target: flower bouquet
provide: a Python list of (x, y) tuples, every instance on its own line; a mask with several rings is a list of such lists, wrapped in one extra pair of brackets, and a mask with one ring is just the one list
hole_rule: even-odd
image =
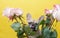
[[(60, 21), (60, 5), (56, 4), (58, 5), (54, 5), (54, 8), (51, 10), (45, 9), (45, 13), (46, 17), (44, 15), (40, 16), (38, 20), (33, 20), (31, 14), (29, 12), (26, 16), (27, 20), (26, 18), (28, 24), (25, 24), (23, 20), (25, 18), (21, 15), (23, 15), (23, 11), (21, 9), (17, 8), (7, 8), (3, 11), (3, 15), (7, 17), (11, 20), (14, 21), (12, 20), (16, 20), (16, 22), (15, 22), (11, 25), (12, 29), (14, 29), (15, 32), (17, 32), (17, 37), (20, 38), (25, 38), (23, 37), (30, 38), (57, 38), (57, 33), (56, 29), (52, 28), (55, 26), (53, 24), (55, 20), (57, 24), (58, 21)], [(40, 31), (39, 26), (41, 26), (42, 25), (41, 29)], [(19, 18), (20, 22), (16, 19)], [(25, 34), (25, 35), (24, 36), (24, 34)]]

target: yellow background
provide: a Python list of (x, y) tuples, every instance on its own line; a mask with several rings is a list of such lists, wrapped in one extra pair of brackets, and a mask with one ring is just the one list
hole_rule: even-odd
[[(13, 32), (15, 31), (9, 26), (14, 22), (10, 21), (8, 23), (8, 18), (7, 18), (3, 16), (2, 17), (2, 12), (4, 8), (8, 7), (21, 8), (24, 12), (24, 18), (26, 18), (26, 14), (29, 12), (30, 12), (33, 18), (37, 20), (41, 15), (44, 15), (44, 10), (45, 8), (52, 9), (54, 4), (60, 4), (60, 0), (0, 0), (0, 38), (17, 38), (16, 33), (17, 32)], [(60, 23), (58, 23), (55, 28), (57, 30), (58, 34), (58, 38), (60, 38)]]

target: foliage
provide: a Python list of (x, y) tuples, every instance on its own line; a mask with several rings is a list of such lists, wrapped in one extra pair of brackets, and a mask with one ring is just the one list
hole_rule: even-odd
[[(25, 24), (23, 20), (24, 18), (22, 16), (23, 13), (22, 10), (15, 8), (6, 8), (4, 11), (3, 15), (7, 17), (12, 20), (14, 20), (15, 18), (16, 22), (14, 22), (11, 26), (14, 31), (17, 32), (17, 37), (20, 38), (25, 38), (23, 37), (32, 38), (57, 38), (57, 33), (56, 28), (55, 30), (52, 26), (55, 20), (59, 21), (60, 19), (60, 14), (59, 16), (60, 12), (60, 6), (59, 5), (55, 5), (55, 9), (51, 10), (45, 9), (46, 18), (45, 19), (44, 15), (40, 16), (38, 20), (36, 20), (32, 19), (32, 17), (29, 12), (27, 15), (27, 23), (29, 24)], [(42, 25), (41, 30), (39, 28), (40, 25)], [(19, 18), (20, 22), (16, 19)], [(58, 7), (59, 7), (59, 8), (58, 9)], [(57, 12), (58, 12), (58, 13), (57, 14)], [(25, 34), (25, 35), (24, 36), (24, 34)]]

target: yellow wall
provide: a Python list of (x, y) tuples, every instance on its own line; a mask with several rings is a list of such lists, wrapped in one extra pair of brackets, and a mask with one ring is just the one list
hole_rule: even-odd
[[(18, 38), (16, 36), (16, 32), (14, 32), (14, 31), (10, 26), (12, 23), (12, 21), (9, 21), (8, 23), (8, 18), (2, 16), (2, 12), (4, 8), (8, 7), (21, 8), (24, 12), (24, 17), (26, 17), (26, 15), (29, 11), (34, 19), (38, 19), (41, 15), (44, 15), (44, 10), (45, 8), (52, 9), (54, 4), (60, 4), (60, 0), (0, 0), (0, 38)], [(58, 23), (56, 27), (55, 27), (58, 33), (58, 38), (60, 38), (60, 25), (59, 27), (60, 23)]]

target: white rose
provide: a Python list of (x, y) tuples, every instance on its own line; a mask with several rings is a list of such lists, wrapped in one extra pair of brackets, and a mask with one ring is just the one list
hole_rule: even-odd
[(9, 16), (13, 16), (15, 14), (17, 16), (24, 14), (22, 13), (24, 12), (20, 9), (18, 8), (7, 8), (3, 11), (3, 15), (9, 17)]
[(13, 13), (9, 12), (12, 11), (10, 10), (14, 8), (7, 8), (3, 10), (3, 16), (7, 16), (8, 17), (13, 16)]
[(18, 8), (7, 8), (3, 10), (3, 16), (5, 16), (9, 18), (11, 20), (13, 20), (13, 17), (14, 15), (19, 16), (23, 14), (22, 10)]
[(45, 9), (45, 14), (52, 14), (53, 10), (51, 10)]
[(60, 5), (54, 5), (53, 13), (53, 17), (57, 20), (60, 21)]
[(15, 8), (11, 10), (11, 13), (13, 13), (17, 16), (24, 14), (23, 13), (23, 11), (22, 10), (18, 8)]

